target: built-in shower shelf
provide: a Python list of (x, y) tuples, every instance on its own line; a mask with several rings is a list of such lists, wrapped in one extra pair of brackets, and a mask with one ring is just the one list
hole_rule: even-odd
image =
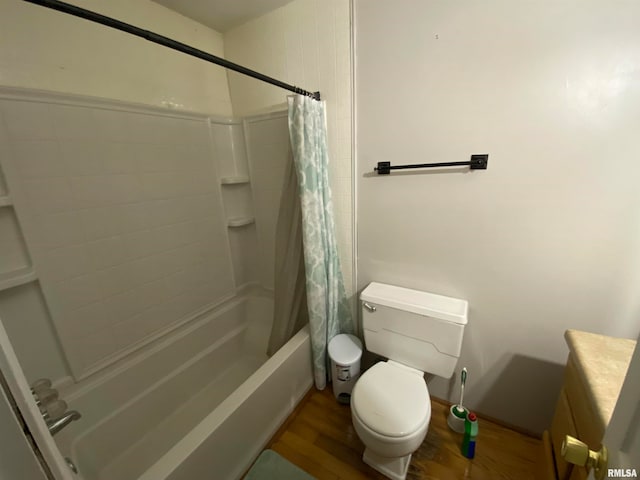
[(10, 272), (0, 273), (0, 290), (5, 290), (10, 288), (28, 283), (37, 280), (37, 275), (34, 270), (30, 267), (27, 267), (19, 269)]
[(227, 222), (228, 227), (233, 228), (240, 227), (252, 224), (256, 221), (254, 217), (236, 217), (238, 218), (234, 218), (228, 219), (228, 224)]
[(229, 185), (246, 184), (250, 182), (250, 180), (248, 176), (231, 176), (227, 177), (222, 177), (221, 180), (221, 184), (224, 185)]
[(14, 204), (13, 203), (12, 198), (7, 195), (3, 195), (5, 196), (0, 196), (0, 207), (10, 206)]

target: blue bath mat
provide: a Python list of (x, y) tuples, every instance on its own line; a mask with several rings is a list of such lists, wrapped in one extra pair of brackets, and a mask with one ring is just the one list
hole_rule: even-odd
[(265, 450), (260, 455), (252, 467), (244, 478), (244, 480), (279, 480), (283, 479), (290, 480), (314, 480), (316, 479), (288, 461), (272, 450)]

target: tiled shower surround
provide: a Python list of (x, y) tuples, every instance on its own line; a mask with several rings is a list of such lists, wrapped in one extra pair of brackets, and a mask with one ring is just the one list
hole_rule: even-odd
[(213, 141), (208, 117), (176, 114), (131, 106), (53, 101), (45, 97), (37, 99), (3, 99), (0, 103), (4, 144), (0, 153), (15, 209), (59, 340), (73, 376), (80, 379), (234, 294), (236, 289), (220, 181), (221, 160)]

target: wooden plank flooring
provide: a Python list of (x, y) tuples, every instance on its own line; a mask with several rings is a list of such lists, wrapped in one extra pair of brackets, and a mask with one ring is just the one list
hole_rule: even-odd
[[(537, 469), (542, 457), (542, 442), (538, 439), (516, 432), (485, 419), (479, 418), (479, 434), (475, 457), (472, 461), (462, 456), (459, 449), (463, 435), (451, 431), (447, 425), (448, 405), (432, 400), (432, 416), (427, 437), (418, 451), (414, 453), (407, 478), (409, 480), (457, 480), (462, 479), (485, 480), (525, 480), (537, 478)], [(272, 439), (267, 447), (275, 451), (319, 480), (387, 480), (384, 476), (362, 462), (364, 447), (352, 426), (350, 407), (336, 403), (330, 386), (322, 392), (312, 389)]]

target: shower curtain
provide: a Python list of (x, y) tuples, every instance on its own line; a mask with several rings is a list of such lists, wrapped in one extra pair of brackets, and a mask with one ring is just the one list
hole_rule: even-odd
[(303, 247), (306, 276), (306, 290), (313, 361), (315, 386), (319, 389), (325, 388), (327, 380), (327, 346), (330, 339), (338, 333), (353, 333), (354, 327), (351, 312), (346, 296), (336, 244), (333, 210), (328, 175), (328, 163), (325, 103), (300, 95), (288, 96), (289, 124), (290, 139), (297, 174), (302, 214)]
[(270, 356), (280, 349), (284, 344), (308, 322), (305, 282), (305, 273), (303, 251), (301, 207), (299, 197), (298, 182), (293, 160), (290, 156), (287, 161), (284, 186), (280, 201), (279, 213), (276, 228), (275, 262), (274, 267), (274, 319), (266, 353)]

